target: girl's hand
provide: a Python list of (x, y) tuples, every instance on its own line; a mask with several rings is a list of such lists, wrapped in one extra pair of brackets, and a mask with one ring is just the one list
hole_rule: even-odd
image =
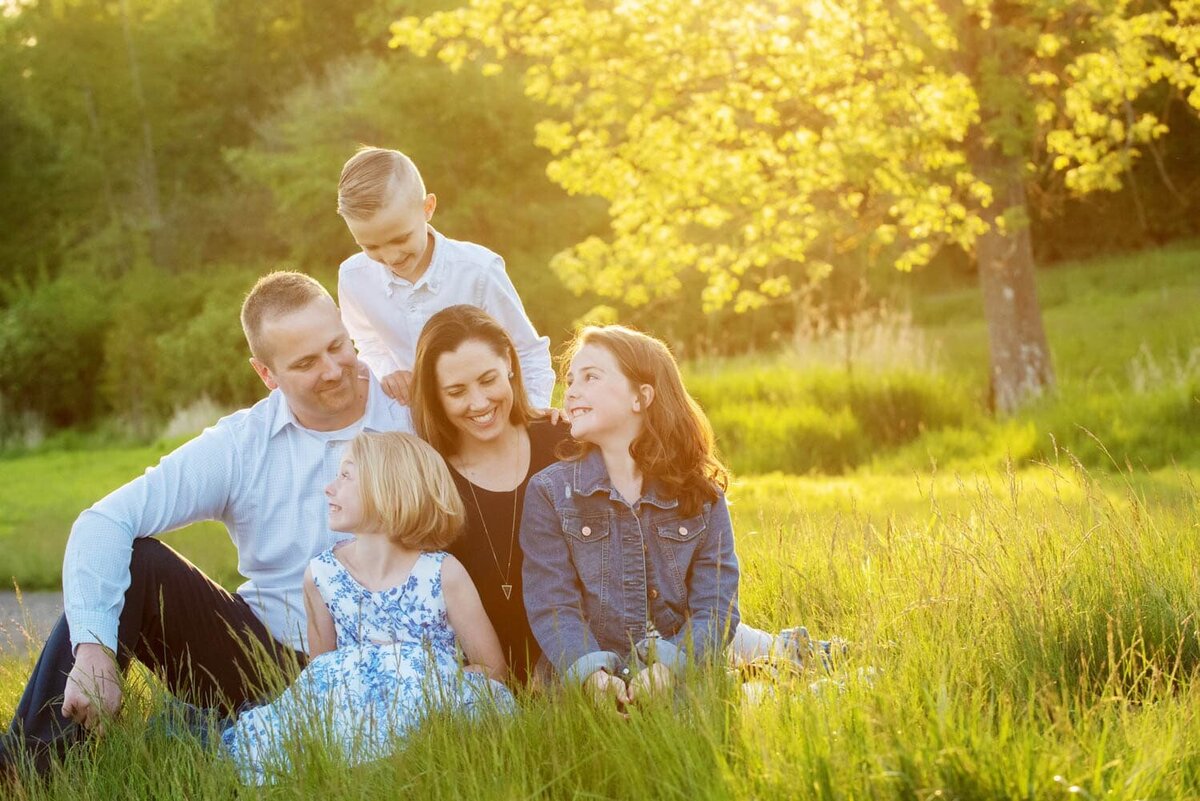
[(630, 703), (630, 698), (625, 683), (622, 679), (603, 670), (597, 670), (586, 679), (583, 685), (598, 708), (607, 709), (615, 708), (623, 714), (622, 707)]
[(629, 685), (628, 694), (631, 703), (639, 704), (647, 702), (658, 696), (669, 693), (674, 683), (674, 677), (662, 663), (655, 663), (644, 669), (635, 676)]

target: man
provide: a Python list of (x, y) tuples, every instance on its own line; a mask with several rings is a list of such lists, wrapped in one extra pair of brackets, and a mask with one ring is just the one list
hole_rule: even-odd
[[(340, 538), (328, 529), (323, 487), (334, 478), (344, 443), (361, 431), (413, 430), (408, 408), (389, 398), (359, 362), (332, 298), (314, 279), (296, 272), (275, 272), (259, 280), (242, 305), (241, 321), (253, 357), (249, 361), (271, 393), (252, 407), (230, 415), (85, 511), (74, 524), (64, 558), (64, 613), (48, 639), (0, 749), (0, 763), (10, 768), (23, 752), (32, 756), (39, 771), (45, 772), (50, 754), (59, 752), (89, 729), (97, 731), (121, 703), (120, 675), (132, 657), (150, 666), (176, 695), (199, 705), (232, 708), (262, 695), (263, 664), (294, 670), (305, 658), (302, 576), (310, 559)], [(152, 536), (209, 518), (223, 522), (238, 549), (239, 570), (248, 580), (233, 596)]]

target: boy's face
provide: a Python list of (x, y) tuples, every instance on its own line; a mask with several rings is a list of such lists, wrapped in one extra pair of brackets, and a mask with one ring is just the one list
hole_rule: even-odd
[(406, 280), (415, 281), (426, 271), (432, 255), (427, 227), (436, 206), (436, 197), (431, 193), (422, 198), (412, 192), (393, 190), (387, 203), (371, 219), (361, 220), (346, 217), (346, 223), (358, 245), (369, 258), (386, 266), (397, 276)]

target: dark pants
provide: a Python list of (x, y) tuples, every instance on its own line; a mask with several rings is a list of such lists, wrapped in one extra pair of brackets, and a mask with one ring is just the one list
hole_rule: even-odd
[[(201, 707), (218, 707), (227, 713), (248, 702), (262, 701), (270, 696), (264, 669), (278, 667), (286, 678), (296, 674), (306, 657), (274, 639), (240, 596), (230, 594), (172, 549), (153, 538), (140, 538), (134, 542), (131, 561), (131, 583), (126, 593), (118, 631), (118, 664), (122, 670), (135, 658), (159, 676), (171, 692), (183, 700)], [(83, 728), (62, 717), (63, 693), (74, 661), (66, 618), (62, 615), (49, 636), (20, 701), (8, 732), (0, 741), (0, 766), (10, 769), (23, 751), (30, 756), (39, 773), (47, 772), (50, 759), (84, 736)]]

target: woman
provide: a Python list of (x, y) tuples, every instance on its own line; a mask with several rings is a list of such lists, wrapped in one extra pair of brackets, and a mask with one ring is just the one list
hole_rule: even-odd
[(523, 561), (518, 538), (525, 490), (530, 477), (556, 461), (556, 446), (570, 434), (567, 425), (555, 425), (547, 413), (532, 408), (525, 393), (520, 364), (509, 336), (494, 318), (475, 306), (456, 305), (435, 313), (425, 326), (418, 341), (412, 387), (412, 410), (417, 433), (434, 447), (448, 463), (468, 514), (462, 535), (446, 549), (463, 563), (476, 585), (486, 611), (497, 632), (515, 679), (526, 682), (541, 653), (527, 623), (521, 578)]

